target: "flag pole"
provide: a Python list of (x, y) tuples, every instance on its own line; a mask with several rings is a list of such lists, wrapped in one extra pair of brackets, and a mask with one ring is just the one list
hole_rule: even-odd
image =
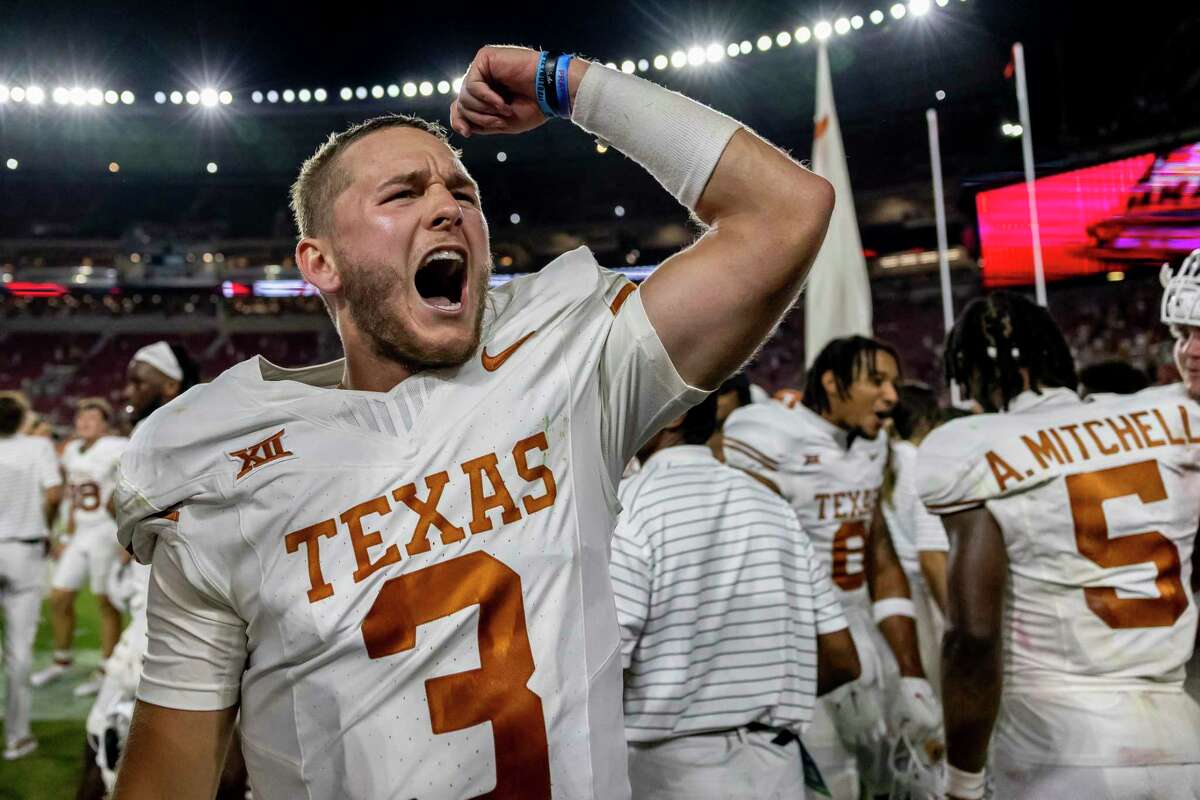
[(1047, 306), (1047, 300), (1040, 234), (1040, 230), (1036, 199), (1035, 178), (1030, 117), (1023, 47), (1020, 42), (1013, 44), (1016, 88), (1020, 123), (1022, 130), (1021, 139), (1025, 179), (1028, 197), (1035, 278), (1036, 302), (1041, 306)]
[[(948, 242), (943, 181), (940, 151), (940, 142), (937, 111), (931, 108), (926, 113), (932, 170), (932, 177), (942, 302), (944, 329), (948, 335), (954, 325), (953, 301), (949, 262)], [(957, 407), (961, 402), (960, 392), (956, 381), (951, 381), (951, 403)]]

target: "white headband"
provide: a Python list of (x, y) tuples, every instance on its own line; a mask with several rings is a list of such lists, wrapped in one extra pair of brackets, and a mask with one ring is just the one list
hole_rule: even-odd
[(168, 344), (164, 341), (159, 341), (143, 347), (135, 353), (131, 361), (145, 363), (156, 369), (169, 378), (176, 381), (183, 381), (183, 372), (178, 360)]

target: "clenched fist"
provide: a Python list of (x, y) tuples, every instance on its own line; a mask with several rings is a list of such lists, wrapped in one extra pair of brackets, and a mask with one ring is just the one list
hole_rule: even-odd
[[(525, 132), (542, 124), (546, 119), (537, 102), (535, 92), (535, 79), (540, 52), (528, 48), (507, 46), (486, 46), (477, 52), (463, 81), (459, 95), (451, 105), (451, 127), (461, 135), (504, 133), (513, 134)], [(568, 85), (573, 100), (579, 84), (588, 67), (588, 62), (576, 58), (571, 61)]]

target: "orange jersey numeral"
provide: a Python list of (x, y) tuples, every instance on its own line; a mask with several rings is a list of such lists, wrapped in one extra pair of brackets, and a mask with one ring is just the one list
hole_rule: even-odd
[(367, 652), (373, 660), (413, 649), (417, 627), (477, 604), (479, 669), (426, 679), (425, 685), (433, 733), (440, 734), (465, 729), (490, 720), (496, 759), (496, 788), (478, 797), (490, 800), (541, 800), (550, 798), (550, 772), (547, 740), (541, 699), (526, 686), (535, 667), (528, 639), (520, 576), (506, 565), (484, 552), (475, 552), (387, 580), (361, 625)]
[(863, 585), (865, 577), (865, 549), (868, 535), (866, 524), (861, 521), (850, 521), (841, 525), (835, 534), (832, 544), (832, 563), (831, 576), (834, 583), (843, 591), (855, 591)]
[(1104, 500), (1135, 494), (1144, 504), (1168, 499), (1157, 461), (1149, 460), (1120, 467), (1068, 476), (1066, 482), (1074, 524), (1077, 547), (1082, 555), (1104, 568), (1114, 568), (1153, 562), (1157, 568), (1156, 586), (1159, 596), (1154, 598), (1120, 598), (1112, 587), (1091, 587), (1083, 589), (1088, 607), (1112, 628), (1134, 628), (1167, 627), (1173, 625), (1187, 608), (1188, 600), (1181, 579), (1181, 567), (1177, 547), (1159, 531), (1151, 531), (1110, 539), (1103, 507)]

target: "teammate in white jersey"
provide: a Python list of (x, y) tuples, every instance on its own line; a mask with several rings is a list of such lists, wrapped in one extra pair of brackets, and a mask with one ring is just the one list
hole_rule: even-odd
[(1161, 320), (1170, 327), (1175, 339), (1174, 354), (1184, 387), (1191, 398), (1200, 402), (1200, 248), (1190, 254), (1174, 274), (1164, 265), (1162, 277), (1165, 289), (1161, 309)]
[(154, 564), (148, 609), (149, 641), (132, 729), (115, 790), (119, 799), (209, 797), (237, 708), (254, 797), (620, 798), (629, 796), (622, 718), (619, 639), (608, 569), (608, 546), (617, 511), (615, 484), (639, 444), (737, 369), (794, 300), (822, 238), (833, 200), (828, 185), (731, 119), (631, 75), (521, 48), (486, 47), (477, 54), (450, 113), (459, 134), (522, 132), (544, 122), (543, 102), (641, 163), (711, 229), (696, 244), (662, 264), (640, 289), (598, 266), (586, 248), (565, 254), (538, 273), (487, 292), (491, 256), (478, 188), (436, 127), (409, 117), (380, 117), (332, 138), (304, 165), (292, 195), (300, 234), (296, 262), (328, 304), (346, 350), (344, 361), (291, 371), (253, 358), (175, 400), (140, 427), (124, 460), (118, 497), (122, 539)]
[(1200, 502), (1200, 409), (1179, 384), (1084, 403), (1076, 394), (1073, 361), (1065, 340), (1046, 310), (1019, 295), (997, 292), (968, 306), (947, 338), (946, 373), (990, 413), (955, 420), (934, 431), (919, 448), (918, 481), (926, 507), (943, 516), (951, 542), (947, 631), (943, 652), (945, 717), (949, 760), (947, 794), (956, 798), (982, 798), (989, 739), (997, 797), (1031, 800), (1071, 797), (1123, 800), (1194, 798), (1200, 795), (1200, 707), (1182, 691), (1184, 667), (1193, 650), (1198, 622), (1191, 584)]
[[(30, 677), (34, 686), (41, 686), (62, 677), (73, 662), (72, 644), (75, 631), (75, 604), (79, 591), (87, 581), (99, 609), (101, 658), (108, 659), (120, 634), (122, 621), (120, 612), (107, 596), (108, 579), (118, 563), (122, 550), (116, 538), (116, 523), (109, 503), (116, 484), (118, 464), (128, 440), (124, 437), (109, 434), (114, 411), (102, 398), (85, 398), (77, 403), (74, 424), (76, 437), (65, 445), (61, 460), (68, 481), (67, 542), (59, 553), (49, 601), (54, 638), (54, 649), (52, 663)], [(100, 670), (74, 689), (77, 696), (95, 694), (102, 680), (103, 660)]]
[[(849, 708), (824, 699), (818, 703), (813, 723), (803, 738), (835, 798), (845, 800), (859, 797), (860, 781), (887, 792), (885, 706), (894, 733), (904, 732), (920, 742), (935, 734), (940, 717), (935, 698), (922, 670), (908, 585), (884, 525), (879, 521), (878, 502), (887, 456), (887, 437), (880, 430), (895, 404), (899, 365), (892, 347), (865, 337), (847, 337), (831, 341), (812, 363), (803, 393), (785, 393), (780, 401), (737, 408), (724, 426), (724, 451), (727, 462), (767, 477), (791, 504), (838, 588), (864, 670), (857, 684), (863, 707)], [(886, 696), (883, 649), (893, 653), (900, 675)]]
[(28, 683), (44, 585), (44, 559), (46, 551), (48, 526), (62, 497), (62, 481), (57, 457), (49, 439), (19, 434), (29, 410), (28, 402), (16, 392), (0, 392), (0, 483), (4, 492), (4, 501), (0, 506), (0, 612), (3, 624), (3, 639), (0, 646), (6, 683), (4, 721), (5, 735), (4, 760), (13, 760), (31, 754), (38, 746), (30, 730), (31, 692)]

